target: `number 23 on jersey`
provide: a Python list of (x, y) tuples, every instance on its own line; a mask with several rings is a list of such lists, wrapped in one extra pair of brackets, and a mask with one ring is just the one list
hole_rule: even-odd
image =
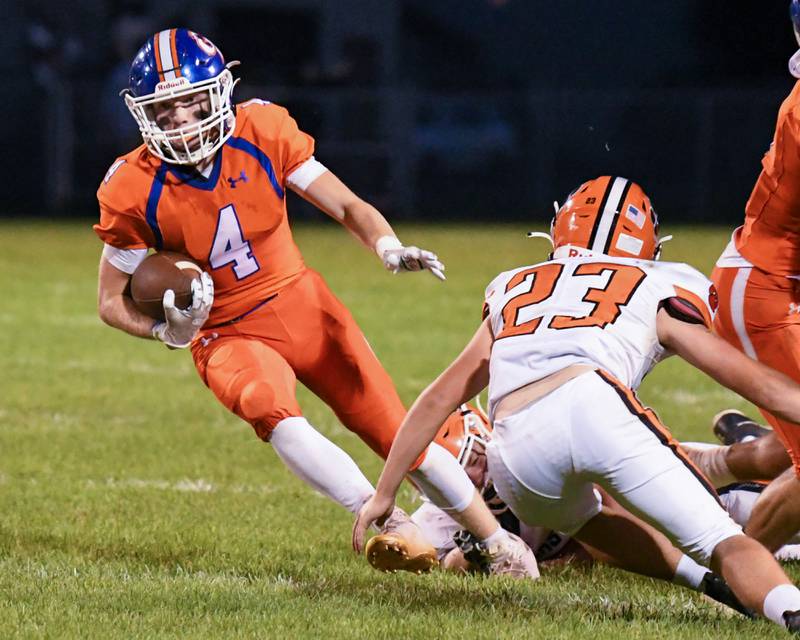
[[(646, 276), (643, 270), (636, 266), (602, 262), (580, 264), (569, 277), (595, 276), (611, 272), (604, 288), (588, 287), (581, 300), (595, 305), (587, 315), (578, 317), (563, 315), (555, 315), (546, 326), (556, 330), (583, 327), (604, 327), (614, 322)], [(519, 317), (522, 309), (543, 302), (552, 296), (557, 284), (563, 273), (564, 264), (548, 263), (517, 272), (509, 281), (505, 289), (506, 294), (530, 277), (530, 288), (509, 300), (502, 310), (503, 329), (495, 339), (534, 333), (539, 327), (545, 316), (538, 316), (522, 322)]]

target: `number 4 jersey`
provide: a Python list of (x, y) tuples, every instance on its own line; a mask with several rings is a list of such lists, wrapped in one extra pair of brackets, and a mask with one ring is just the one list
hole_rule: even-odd
[(167, 164), (150, 155), (143, 145), (117, 160), (110, 168), (97, 193), (101, 215), (95, 231), (105, 243), (119, 249), (164, 249), (187, 254), (212, 275), (215, 285), (215, 302), (207, 326), (214, 326), (240, 316), (300, 276), (306, 267), (293, 240), (287, 219), (285, 193), (288, 178), (302, 172), (313, 160), (314, 140), (299, 129), (286, 110), (276, 105), (254, 100), (237, 107), (235, 131), (216, 154), (209, 176), (204, 177), (191, 168)]
[(634, 390), (656, 363), (670, 355), (657, 340), (656, 316), (663, 302), (670, 299), (670, 306), (710, 328), (716, 304), (716, 294), (710, 281), (699, 272), (685, 264), (596, 256), (559, 259), (502, 273), (487, 286), (484, 313), (488, 314), (495, 339), (490, 362), (489, 410), (492, 415), (498, 401), (514, 390), (574, 364), (587, 364), (604, 370)]

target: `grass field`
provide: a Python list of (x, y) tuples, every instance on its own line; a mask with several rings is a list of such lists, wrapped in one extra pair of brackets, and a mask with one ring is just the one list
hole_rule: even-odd
[[(194, 373), (189, 354), (135, 339), (101, 325), (95, 313), (96, 266), (100, 248), (87, 223), (72, 225), (14, 222), (0, 227), (0, 638), (292, 638), (307, 637), (422, 638), (781, 638), (785, 633), (767, 624), (730, 617), (689, 592), (606, 568), (550, 570), (536, 584), (442, 576), (383, 575), (373, 571), (349, 549), (350, 515), (298, 482), (246, 425), (219, 406)], [(498, 271), (538, 260), (547, 252), (543, 242), (524, 239), (523, 227), (401, 227), (401, 237), (437, 251), (449, 267), (445, 285), (424, 274), (393, 277), (340, 229), (329, 226), (299, 228), (295, 235), (309, 263), (320, 271), (353, 312), (408, 403), (449, 362), (479, 323), (483, 288)], [(727, 405), (747, 409), (748, 405), (678, 361), (667, 361), (648, 378), (641, 393), (680, 438), (710, 439), (709, 416)], [(352, 455), (372, 480), (378, 479), (381, 462), (312, 395), (301, 389), (301, 403), (310, 421)], [(677, 237), (666, 247), (665, 259), (690, 261), (707, 274), (727, 239), (727, 230), (667, 229)], [(411, 491), (405, 490), (401, 502), (413, 509)]]

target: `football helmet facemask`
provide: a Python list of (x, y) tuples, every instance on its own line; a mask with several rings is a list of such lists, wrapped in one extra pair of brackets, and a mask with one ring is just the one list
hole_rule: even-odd
[(471, 454), (477, 442), (485, 447), (491, 438), (491, 426), (487, 418), (480, 409), (469, 404), (462, 404), (448, 417), (435, 436), (434, 441), (449, 451), (458, 461), (462, 467), (467, 466)]
[(551, 223), (551, 236), (554, 249), (552, 258), (605, 254), (609, 256), (657, 260), (660, 254), (662, 241), (658, 237), (658, 218), (647, 196), (638, 184), (622, 177), (602, 176), (586, 182), (573, 191), (558, 209)]
[[(136, 121), (147, 148), (155, 156), (169, 163), (187, 165), (195, 165), (214, 154), (232, 134), (235, 126), (235, 115), (231, 101), (231, 93), (236, 83), (229, 69), (238, 62), (226, 63), (221, 53), (213, 43), (203, 36), (187, 29), (168, 29), (156, 33), (140, 48), (131, 65), (128, 88), (121, 93), (129, 110)], [(199, 94), (207, 99), (209, 107), (199, 121), (171, 129), (163, 129), (156, 123), (157, 105), (178, 99), (189, 100)]]

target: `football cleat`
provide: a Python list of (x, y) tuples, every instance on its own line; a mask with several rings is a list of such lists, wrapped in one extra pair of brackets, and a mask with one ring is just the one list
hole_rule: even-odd
[(715, 436), (725, 445), (748, 442), (764, 436), (771, 432), (769, 429), (753, 421), (738, 410), (728, 409), (719, 413), (712, 418), (712, 426)]
[(438, 565), (437, 553), (435, 548), (427, 541), (418, 527), (402, 509), (395, 507), (394, 511), (381, 527), (380, 533), (369, 540), (365, 547), (365, 552), (368, 562), (376, 569), (386, 572), (407, 571), (419, 574), (429, 571)]
[(524, 541), (514, 534), (507, 532), (505, 537), (490, 547), (481, 544), (481, 548), (485, 557), (485, 561), (488, 567), (488, 574), (495, 576), (507, 576), (517, 579), (538, 579), (540, 575), (537, 562), (532, 551)]
[(723, 578), (711, 572), (705, 574), (700, 585), (704, 594), (713, 600), (729, 607), (749, 618), (755, 618), (755, 613), (743, 605), (735, 595)]
[(796, 610), (794, 611), (787, 611), (783, 613), (783, 618), (784, 624), (789, 632), (800, 636), (800, 610)]

